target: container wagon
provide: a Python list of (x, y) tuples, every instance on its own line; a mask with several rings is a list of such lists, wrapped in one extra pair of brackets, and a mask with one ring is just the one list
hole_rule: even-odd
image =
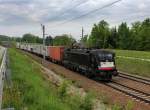
[(51, 61), (59, 63), (62, 63), (64, 52), (64, 46), (48, 46), (48, 53), (49, 57), (51, 60)]

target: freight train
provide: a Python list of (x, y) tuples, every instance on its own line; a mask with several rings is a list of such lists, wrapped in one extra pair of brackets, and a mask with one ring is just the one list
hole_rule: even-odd
[(66, 48), (63, 46), (46, 46), (35, 44), (21, 43), (17, 43), (17, 48), (24, 50), (37, 55), (41, 56), (45, 55), (46, 59), (48, 59), (52, 62), (60, 64), (70, 69), (78, 72), (88, 77), (98, 78), (98, 79), (110, 81), (112, 78), (112, 76), (117, 76), (118, 74), (115, 64), (115, 53), (111, 52), (107, 50), (97, 49), (78, 49)]

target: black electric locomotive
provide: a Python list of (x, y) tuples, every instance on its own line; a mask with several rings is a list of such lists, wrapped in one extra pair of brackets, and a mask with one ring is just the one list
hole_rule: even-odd
[(63, 62), (64, 66), (66, 66), (66, 67), (79, 72), (89, 77), (94, 77), (99, 78), (103, 80), (111, 80), (113, 75), (117, 75), (118, 74), (115, 66), (115, 58), (114, 60), (115, 55), (114, 53), (109, 51), (98, 49), (91, 50), (83, 49), (67, 49), (64, 51), (64, 55)]

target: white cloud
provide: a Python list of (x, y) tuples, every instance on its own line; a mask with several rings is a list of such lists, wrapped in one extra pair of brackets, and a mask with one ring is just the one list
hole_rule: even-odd
[(139, 9), (141, 9), (141, 10), (146, 8), (147, 7), (146, 4), (142, 3), (140, 5), (139, 3), (139, 7), (138, 5)]
[[(118, 24), (123, 21), (126, 21), (130, 23), (131, 21), (138, 20), (142, 20), (146, 17), (150, 17), (150, 9), (149, 11), (150, 4), (150, 0), (123, 0), (120, 2), (114, 5), (104, 9), (91, 14), (78, 20), (73, 21), (63, 25), (59, 25), (59, 23), (64, 22), (62, 21), (68, 20), (86, 13), (92, 10), (103, 6), (113, 1), (111, 0), (0, 0), (0, 34), (17, 35), (19, 36), (27, 32), (29, 32), (33, 33), (37, 35), (41, 35), (40, 27), (40, 23), (43, 23), (47, 25), (47, 33), (54, 35), (60, 34), (67, 33), (71, 34), (77, 38), (79, 38), (82, 25), (83, 26), (85, 27), (85, 32), (90, 34), (90, 30), (93, 24), (94, 23), (98, 22), (103, 19), (109, 21), (110, 25), (114, 25)], [(56, 28), (51, 28), (54, 26)], [(67, 13), (63, 13), (67, 11)]]

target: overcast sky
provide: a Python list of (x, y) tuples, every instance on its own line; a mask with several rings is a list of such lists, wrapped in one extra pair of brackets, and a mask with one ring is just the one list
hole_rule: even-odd
[(150, 17), (150, 0), (123, 0), (109, 7), (102, 9), (76, 20), (62, 24), (64, 22), (76, 17), (80, 16), (93, 10), (104, 6), (117, 0), (0, 0), (0, 34), (3, 34), (13, 36), (21, 36), (25, 33), (30, 33), (41, 36), (41, 29), (40, 24), (42, 23), (46, 25), (46, 33), (51, 35), (53, 36), (63, 34), (69, 34), (73, 35), (74, 38), (79, 39), (81, 34), (81, 29), (83, 25), (85, 32), (85, 34), (89, 34), (91, 30), (93, 24), (98, 22), (103, 19), (107, 21), (110, 25), (110, 26), (114, 26), (119, 24), (123, 21), (125, 21), (129, 23), (139, 20), (141, 21), (147, 17)]

